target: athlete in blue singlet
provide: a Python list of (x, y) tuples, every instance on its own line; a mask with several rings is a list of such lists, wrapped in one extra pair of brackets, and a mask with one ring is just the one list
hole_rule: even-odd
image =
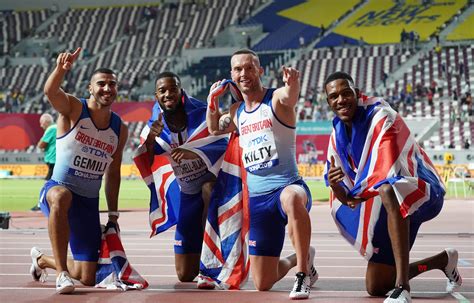
[[(200, 258), (204, 232), (204, 225), (211, 193), (216, 177), (208, 169), (202, 158), (197, 154), (180, 146), (188, 141), (188, 134), (192, 125), (198, 125), (204, 122), (205, 116), (205, 104), (194, 98), (184, 96), (179, 76), (171, 72), (162, 72), (157, 77), (155, 94), (160, 112), (151, 125), (145, 142), (152, 164), (155, 154), (169, 156), (170, 162), (180, 190), (180, 207), (175, 236), (175, 266), (178, 279), (183, 282), (191, 282), (199, 273)], [(167, 141), (163, 145), (169, 145), (169, 149), (165, 150), (162, 145), (156, 142), (157, 138)], [(223, 153), (226, 146), (222, 146)]]
[[(46, 183), (40, 194), (40, 207), (48, 217), (48, 226), (53, 256), (47, 256), (34, 246), (31, 250), (32, 264), (30, 271), (35, 280), (40, 280), (46, 268), (56, 269), (56, 291), (61, 294), (73, 292), (75, 287), (71, 277), (90, 287), (95, 285), (96, 270), (101, 240), (101, 232), (99, 216), (99, 193), (103, 175), (105, 179), (105, 190), (109, 212), (109, 221), (116, 223), (118, 218), (118, 198), (120, 183), (120, 171), (123, 149), (128, 136), (128, 129), (117, 115), (111, 111), (111, 106), (117, 95), (117, 81), (115, 73), (109, 69), (101, 68), (93, 72), (89, 86), (90, 97), (86, 99), (79, 99), (64, 92), (61, 88), (61, 84), (67, 71), (71, 69), (81, 50), (79, 47), (73, 54), (67, 53), (59, 54), (56, 67), (47, 80), (44, 91), (52, 106), (59, 114), (57, 125), (57, 152), (56, 163), (51, 180)], [(67, 259), (68, 242), (74, 259)]]
[[(242, 93), (244, 101), (232, 105), (229, 114), (223, 115), (218, 110), (214, 111), (208, 108), (207, 119), (209, 130), (214, 134), (218, 134), (237, 131), (242, 152), (242, 164), (247, 172), (247, 182), (249, 191), (250, 223), (249, 245), (250, 249), (250, 265), (255, 287), (259, 290), (268, 290), (278, 281), (285, 276), (290, 269), (296, 266), (297, 272), (293, 289), (290, 294), (291, 299), (308, 299), (311, 285), (317, 280), (317, 273), (313, 266), (314, 248), (310, 248), (311, 224), (308, 212), (311, 207), (311, 196), (307, 186), (298, 174), (295, 155), (296, 145), (296, 117), (295, 108), (300, 93), (299, 73), (296, 69), (283, 67), (283, 80), (286, 86), (276, 89), (263, 88), (260, 78), (263, 73), (257, 54), (250, 50), (243, 49), (234, 53), (231, 59), (231, 77)], [(280, 260), (287, 223), (290, 237), (296, 253)], [(215, 83), (211, 89), (219, 85), (220, 81)], [(230, 123), (221, 123), (226, 120)]]

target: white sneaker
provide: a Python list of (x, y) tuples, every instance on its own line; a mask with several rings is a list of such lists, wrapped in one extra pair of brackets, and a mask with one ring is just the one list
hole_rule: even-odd
[(32, 247), (30, 251), (30, 255), (32, 260), (32, 264), (30, 268), (30, 274), (31, 274), (34, 281), (40, 281), (44, 283), (45, 282), (47, 277), (47, 273), (46, 270), (41, 268), (38, 264), (38, 259), (44, 254), (36, 247)]
[(445, 275), (448, 279), (446, 289), (447, 293), (451, 293), (457, 290), (462, 284), (462, 277), (461, 277), (457, 268), (458, 260), (458, 253), (456, 249), (450, 248), (445, 249), (445, 250), (448, 256), (448, 263), (444, 270)]
[(64, 271), (62, 271), (58, 276), (56, 280), (56, 293), (61, 294), (68, 294), (73, 292), (75, 288), (74, 284), (71, 277), (70, 277), (68, 272)]
[(290, 293), (289, 298), (294, 300), (307, 299), (309, 298), (310, 290), (310, 278), (303, 272), (298, 272), (296, 275), (294, 285), (292, 290)]
[(310, 246), (309, 250), (308, 259), (308, 269), (310, 281), (310, 287), (311, 287), (315, 284), (318, 279), (319, 276), (317, 271), (314, 266), (315, 248), (311, 246)]
[(215, 284), (213, 280), (210, 278), (200, 273), (198, 276), (197, 281), (197, 285), (198, 289), (213, 289), (215, 288)]
[(384, 300), (384, 303), (410, 303), (412, 302), (410, 294), (408, 291), (400, 287), (396, 287), (398, 288), (393, 289), (391, 295)]

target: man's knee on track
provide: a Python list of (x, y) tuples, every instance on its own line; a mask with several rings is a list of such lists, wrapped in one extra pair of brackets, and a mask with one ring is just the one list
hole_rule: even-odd
[(255, 288), (259, 291), (267, 291), (271, 289), (274, 283), (270, 283), (269, 281), (265, 281), (262, 279), (254, 278), (254, 284)]
[(192, 282), (198, 274), (198, 272), (182, 270), (177, 270), (177, 275), (180, 282)]
[(96, 282), (96, 279), (95, 274), (93, 275), (86, 275), (81, 277), (80, 281), (83, 285), (88, 286), (95, 286)]
[(387, 284), (383, 285), (382, 283), (366, 281), (366, 289), (368, 293), (370, 296), (374, 296), (381, 297), (386, 295), (386, 293), (393, 289), (393, 286), (390, 286), (390, 284)]

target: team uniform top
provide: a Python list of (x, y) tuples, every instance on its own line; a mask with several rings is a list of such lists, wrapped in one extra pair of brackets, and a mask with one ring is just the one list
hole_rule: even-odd
[[(205, 162), (199, 157), (195, 159), (182, 159), (179, 164), (169, 157), (170, 163), (173, 169), (177, 181), (182, 192), (188, 194), (195, 194), (201, 192), (203, 184), (213, 179), (213, 174), (208, 170)], [(188, 131), (186, 127), (182, 132), (169, 132), (170, 147), (173, 149), (178, 147), (188, 140)]]
[(112, 161), (112, 156), (115, 152), (119, 143), (119, 139), (121, 124), (121, 120), (118, 115), (112, 113), (109, 126), (104, 129), (98, 129), (92, 120), (85, 99), (81, 99), (82, 105), (82, 111), (80, 117), (74, 127), (61, 137), (58, 137), (56, 142), (57, 156), (52, 179), (78, 195), (89, 198), (98, 198), (103, 174)]
[(295, 127), (288, 126), (279, 120), (272, 107), (272, 97), (275, 89), (268, 89), (262, 101), (258, 107), (252, 111), (246, 111), (244, 101), (240, 105), (237, 112), (238, 131), (240, 135), (239, 142), (242, 152), (242, 161), (243, 165), (248, 172), (247, 177), (248, 188), (250, 196), (257, 196), (268, 193), (277, 188), (290, 184), (299, 179), (296, 161)]

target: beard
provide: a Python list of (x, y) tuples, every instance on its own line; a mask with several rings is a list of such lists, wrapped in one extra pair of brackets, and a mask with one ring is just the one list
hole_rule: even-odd
[(159, 102), (158, 103), (162, 111), (164, 116), (172, 116), (177, 113), (183, 111), (184, 111), (184, 106), (183, 102), (179, 101), (175, 107), (171, 109), (168, 109)]

